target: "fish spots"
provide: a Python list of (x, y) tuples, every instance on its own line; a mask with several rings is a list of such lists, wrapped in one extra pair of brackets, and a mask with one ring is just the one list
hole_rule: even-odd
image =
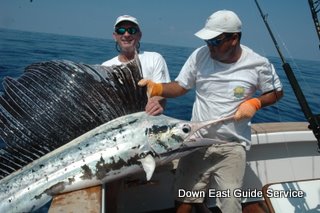
[(181, 136), (174, 134), (172, 134), (171, 138), (178, 142), (182, 142), (184, 140)]
[(80, 178), (84, 180), (87, 179), (92, 179), (93, 175), (92, 171), (91, 170), (88, 165), (84, 164), (86, 165), (81, 166), (82, 171), (82, 175), (83, 174)]
[(35, 194), (34, 199), (38, 200), (39, 198), (40, 200), (43, 194), (47, 194), (47, 195), (51, 196), (55, 195), (59, 193), (65, 189), (65, 183), (63, 182), (57, 182), (59, 183), (55, 184), (49, 188), (48, 188), (42, 193), (38, 195), (36, 195)]
[(117, 130), (119, 130), (120, 133), (124, 131), (124, 126), (125, 128), (128, 124), (129, 126), (129, 123), (124, 123), (126, 124), (119, 124), (118, 126), (111, 128), (112, 131)]
[(160, 134), (168, 131), (169, 130), (169, 126), (167, 125), (160, 126), (156, 125), (151, 126), (153, 127), (147, 129), (147, 133), (152, 134)]
[(137, 154), (129, 159), (126, 164), (127, 165), (129, 166), (134, 165), (140, 165), (141, 163), (141, 161), (139, 161), (141, 158), (141, 153), (139, 154)]
[(59, 193), (60, 192), (65, 189), (65, 183), (63, 182), (58, 182), (58, 183), (45, 190), (44, 193), (48, 194), (46, 195), (52, 196)]
[[(170, 131), (176, 127), (175, 123), (174, 125), (164, 125), (158, 126), (160, 125), (154, 125), (150, 128), (147, 128), (145, 132), (146, 136), (147, 134), (149, 138), (151, 136), (158, 146), (168, 151), (172, 151), (171, 145), (167, 142), (171, 140), (169, 139), (173, 139), (173, 141), (177, 141), (178, 142), (183, 141), (183, 138), (180, 136), (173, 133), (173, 130), (172, 132)], [(187, 127), (187, 126), (181, 131), (186, 132), (190, 131)]]
[[(140, 120), (138, 119), (134, 119), (130, 121), (129, 121), (126, 123), (118, 124), (120, 125), (110, 128), (110, 131), (115, 131), (117, 130), (120, 134), (124, 132), (125, 128), (126, 127), (135, 123)], [(99, 136), (100, 135), (105, 133), (98, 133), (97, 135), (96, 133), (93, 137)], [(113, 141), (116, 141), (116, 139), (114, 136)]]
[(158, 145), (159, 145), (164, 148), (164, 149), (169, 150), (169, 146), (167, 144), (160, 140), (157, 140)]
[(103, 179), (110, 170), (109, 165), (105, 163), (105, 160), (101, 157), (99, 161), (96, 164), (96, 175), (97, 179)]
[(74, 181), (75, 183), (75, 178), (73, 176), (72, 178), (68, 178), (69, 185), (71, 185)]
[[(96, 172), (95, 176), (99, 179), (101, 180), (102, 179), (109, 175), (111, 172), (112, 170), (113, 174), (121, 173), (120, 169), (121, 170), (124, 167), (128, 167), (132, 165), (139, 165), (142, 163), (138, 161), (141, 158), (137, 155), (136, 155), (126, 160), (125, 160), (119, 157), (118, 156), (116, 160), (114, 157), (111, 157), (109, 163), (106, 163), (104, 159), (101, 157), (99, 161), (96, 164)], [(118, 169), (118, 173), (117, 171)]]
[[(78, 150), (82, 151), (83, 147), (80, 145), (79, 147), (78, 145)], [(86, 149), (88, 146), (89, 148), (90, 143), (89, 145), (88, 143), (84, 145)]]
[(142, 145), (137, 145), (139, 146), (135, 146), (130, 149), (134, 150), (139, 150), (141, 146)]
[(97, 179), (102, 179), (107, 176), (110, 171), (112, 170), (116, 170), (120, 169), (125, 165), (127, 164), (123, 159), (119, 158), (119, 160), (115, 160), (115, 158), (113, 157), (110, 158), (110, 163), (106, 163), (104, 159), (101, 157), (99, 161), (97, 162), (96, 167), (96, 175)]

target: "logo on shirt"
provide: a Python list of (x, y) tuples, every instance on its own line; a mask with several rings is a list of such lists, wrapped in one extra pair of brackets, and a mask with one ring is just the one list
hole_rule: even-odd
[(238, 86), (233, 89), (234, 93), (234, 97), (236, 97), (238, 99), (242, 98), (243, 97), (244, 97), (245, 92), (245, 88), (242, 86)]

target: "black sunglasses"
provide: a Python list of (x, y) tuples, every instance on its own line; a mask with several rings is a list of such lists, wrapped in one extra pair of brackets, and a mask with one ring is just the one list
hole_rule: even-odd
[(139, 33), (139, 29), (135, 27), (123, 28), (125, 27), (118, 27), (120, 28), (116, 28), (115, 31), (117, 34), (122, 35), (126, 33), (124, 32), (127, 32), (131, 35), (133, 35), (137, 33), (138, 31)]
[(222, 37), (218, 38), (214, 38), (207, 40), (204, 41), (208, 44), (206, 45), (213, 46), (218, 46), (225, 40), (229, 38), (234, 34), (232, 33), (226, 33), (224, 34), (225, 36), (221, 38)]

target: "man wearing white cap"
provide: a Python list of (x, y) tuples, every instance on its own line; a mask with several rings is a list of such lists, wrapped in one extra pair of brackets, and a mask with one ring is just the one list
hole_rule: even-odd
[[(170, 82), (170, 79), (168, 70), (167, 65), (163, 57), (159, 53), (155, 52), (140, 51), (140, 41), (142, 34), (139, 24), (138, 20), (134, 17), (129, 15), (122, 15), (117, 18), (114, 27), (113, 37), (116, 43), (116, 48), (119, 54), (115, 57), (102, 63), (103, 66), (108, 66), (124, 64), (134, 60), (139, 60), (141, 67), (142, 77), (159, 83), (164, 82)], [(106, 196), (107, 204), (107, 212), (116, 212), (118, 211), (117, 207), (119, 188), (121, 185), (121, 180), (111, 183), (107, 184)], [(154, 97), (150, 97), (145, 108), (146, 112), (151, 115), (156, 115), (160, 114), (164, 111), (165, 103), (165, 99), (159, 95)]]
[[(166, 82), (170, 82), (170, 79), (168, 70), (167, 65), (163, 57), (159, 53), (155, 52), (139, 51), (142, 34), (138, 21), (135, 17), (128, 15), (122, 15), (117, 18), (114, 27), (113, 37), (116, 43), (116, 48), (119, 53), (119, 55), (109, 60), (108, 60), (101, 64), (105, 66), (119, 65), (123, 63), (127, 63), (137, 58), (139, 59), (141, 65), (143, 78), (152, 80), (159, 83)], [(149, 99), (146, 107), (146, 111), (148, 114), (155, 115), (161, 114), (164, 110), (165, 100), (161, 97), (157, 96)]]
[[(212, 14), (207, 20), (204, 28), (194, 34), (207, 44), (195, 50), (187, 60), (174, 82), (161, 84), (143, 79), (138, 83), (142, 86), (148, 86), (148, 92), (151, 96), (158, 95), (165, 97), (176, 97), (184, 94), (194, 86), (196, 90), (196, 95), (192, 113), (192, 120), (196, 121), (207, 120), (212, 120), (232, 115), (234, 119), (212, 126), (199, 132), (199, 137), (213, 139), (226, 142), (220, 145), (214, 144), (207, 148), (193, 152), (180, 160), (177, 170), (176, 180), (177, 212), (191, 212), (192, 208), (205, 209), (204, 201), (208, 196), (208, 191), (214, 190), (224, 196), (216, 196), (217, 205), (223, 213), (233, 213), (242, 212), (240, 198), (233, 197), (233, 191), (242, 187), (246, 163), (246, 153), (245, 149), (249, 150), (251, 143), (251, 134), (250, 121), (256, 111), (263, 107), (273, 104), (283, 96), (282, 86), (273, 66), (266, 58), (259, 55), (247, 47), (240, 44), (242, 23), (234, 12), (226, 10), (221, 10)], [(187, 197), (179, 194), (179, 190), (198, 193), (198, 195), (204, 195), (198, 192), (205, 192), (206, 196)], [(259, 97), (253, 97), (256, 91), (261, 92)]]

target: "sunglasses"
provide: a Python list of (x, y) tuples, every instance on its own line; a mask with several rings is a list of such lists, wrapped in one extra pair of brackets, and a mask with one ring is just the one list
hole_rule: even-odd
[(116, 27), (115, 32), (120, 35), (124, 35), (125, 33), (126, 32), (127, 32), (131, 35), (133, 35), (137, 33), (138, 31), (139, 33), (139, 29), (135, 27), (123, 28), (125, 27), (120, 27), (118, 28), (117, 29)]
[(204, 41), (207, 43), (207, 45), (212, 46), (218, 46), (224, 42), (222, 41), (224, 41), (228, 38), (229, 38), (234, 34), (224, 34), (225, 36), (221, 38), (222, 37), (218, 38), (214, 38), (207, 40)]

